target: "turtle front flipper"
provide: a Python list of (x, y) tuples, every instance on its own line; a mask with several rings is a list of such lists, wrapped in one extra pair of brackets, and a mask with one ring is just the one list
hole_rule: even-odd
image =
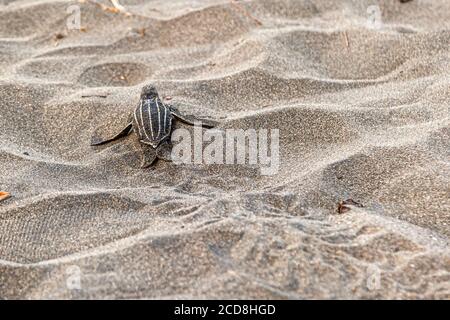
[(141, 168), (144, 169), (149, 167), (158, 159), (156, 150), (152, 147), (148, 145), (144, 144), (142, 144), (142, 152), (143, 154)]
[(102, 135), (98, 133), (99, 129), (95, 130), (94, 134), (91, 139), (91, 146), (96, 146), (108, 143), (118, 139), (126, 136), (131, 133), (132, 129), (132, 123), (129, 123), (121, 132), (110, 138), (105, 139), (100, 136)]
[(211, 128), (216, 127), (219, 123), (216, 121), (209, 119), (203, 119), (190, 115), (182, 115), (175, 107), (171, 106), (170, 110), (171, 110), (172, 115), (179, 120), (185, 123), (190, 125), (194, 125), (199, 122), (200, 122), (203, 127), (207, 128)]

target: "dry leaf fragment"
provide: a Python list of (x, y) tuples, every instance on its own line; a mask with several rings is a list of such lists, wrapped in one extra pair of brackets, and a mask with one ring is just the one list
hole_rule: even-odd
[(110, 7), (105, 6), (103, 9), (105, 11), (113, 13), (120, 13), (120, 10), (118, 8)]
[(65, 36), (65, 35), (61, 33), (57, 33), (57, 35), (56, 33), (54, 37), (55, 39), (56, 40), (60, 40), (66, 37)]
[(339, 204), (338, 202), (338, 207), (337, 212), (340, 214), (350, 211), (350, 208), (344, 205), (343, 204), (341, 201)]
[(340, 214), (350, 211), (352, 209), (347, 205), (359, 207), (363, 207), (364, 206), (360, 203), (351, 199), (346, 199), (348, 200), (340, 201), (338, 204), (337, 212)]
[(7, 199), (11, 197), (11, 196), (9, 192), (1, 191), (0, 192), (0, 201), (6, 200)]
[(65, 35), (61, 33), (55, 33), (53, 37), (54, 45), (57, 46), (59, 45), (59, 41), (65, 38)]

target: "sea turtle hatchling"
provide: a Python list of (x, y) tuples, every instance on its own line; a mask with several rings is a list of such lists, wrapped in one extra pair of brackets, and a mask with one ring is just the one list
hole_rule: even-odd
[(108, 143), (128, 135), (133, 131), (136, 133), (141, 143), (143, 154), (142, 168), (146, 168), (152, 165), (158, 158), (166, 160), (170, 160), (170, 139), (172, 131), (172, 122), (174, 118), (193, 126), (195, 122), (201, 122), (202, 126), (208, 128), (214, 127), (217, 123), (211, 120), (199, 119), (192, 116), (181, 115), (180, 113), (174, 106), (168, 105), (162, 102), (155, 87), (151, 85), (147, 85), (142, 88), (139, 104), (133, 113), (129, 116), (128, 123), (119, 133), (112, 137), (105, 139), (96, 134), (91, 138), (91, 145), (96, 146)]

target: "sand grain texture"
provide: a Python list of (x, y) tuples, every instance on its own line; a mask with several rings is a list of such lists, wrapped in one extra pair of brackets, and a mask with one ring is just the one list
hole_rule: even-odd
[[(56, 298), (79, 299), (106, 298), (264, 298), (287, 299), (322, 298), (450, 298), (450, 188), (449, 137), (450, 75), (450, 2), (446, 0), (397, 1), (265, 0), (242, 3), (251, 16), (225, 0), (186, 1), (130, 0), (120, 2), (133, 15), (109, 12), (89, 3), (80, 4), (83, 30), (66, 30), (67, 7), (79, 2), (48, 0), (0, 0), (0, 190), (7, 190), (14, 196), (0, 203), (0, 298)], [(280, 128), (281, 168), (276, 176), (261, 176), (253, 166), (181, 166), (161, 161), (150, 170), (140, 170), (140, 149), (134, 135), (97, 149), (88, 145), (95, 127), (102, 126), (109, 132), (117, 131), (137, 102), (140, 87), (151, 82), (183, 112), (221, 119), (221, 128)], [(337, 203), (350, 197), (365, 206), (337, 215)], [(373, 24), (367, 10), (376, 3), (381, 11), (381, 24)], [(67, 286), (72, 275), (80, 273), (80, 289)]]

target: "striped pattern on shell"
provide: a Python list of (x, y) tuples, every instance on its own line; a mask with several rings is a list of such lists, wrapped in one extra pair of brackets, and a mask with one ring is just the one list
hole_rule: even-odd
[(155, 148), (166, 138), (171, 134), (172, 120), (173, 117), (169, 108), (158, 98), (151, 99), (141, 100), (139, 105), (134, 112), (134, 128), (142, 143), (148, 144)]

